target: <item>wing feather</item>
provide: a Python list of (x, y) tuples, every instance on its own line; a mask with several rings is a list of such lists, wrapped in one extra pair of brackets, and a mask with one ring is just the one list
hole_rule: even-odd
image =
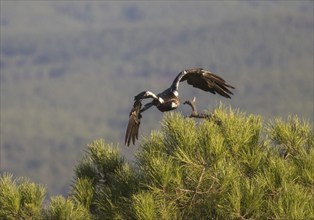
[(188, 84), (192, 85), (192, 86), (212, 93), (215, 94), (217, 93), (227, 98), (231, 98), (230, 95), (234, 94), (228, 89), (234, 89), (234, 87), (226, 83), (225, 80), (209, 71), (205, 70), (201, 68), (193, 68), (195, 69), (191, 69), (185, 70), (185, 74), (181, 77), (180, 82), (184, 81), (186, 80)]
[(140, 125), (140, 121), (141, 117), (142, 117), (140, 113), (141, 107), (142, 105), (141, 100), (135, 100), (133, 107), (130, 113), (125, 138), (125, 145), (129, 146), (132, 139), (132, 143), (135, 144), (135, 142), (138, 138), (138, 133)]
[(150, 108), (150, 107), (154, 105), (154, 103), (153, 102), (147, 103), (142, 109), (142, 100), (145, 99), (151, 98), (155, 100), (159, 98), (153, 93), (149, 91), (143, 91), (135, 96), (134, 98), (134, 102), (132, 110), (130, 111), (128, 124), (127, 127), (125, 138), (125, 145), (129, 146), (132, 140), (133, 146), (138, 138), (139, 132), (140, 122), (141, 116), (142, 118), (141, 112), (143, 112)]

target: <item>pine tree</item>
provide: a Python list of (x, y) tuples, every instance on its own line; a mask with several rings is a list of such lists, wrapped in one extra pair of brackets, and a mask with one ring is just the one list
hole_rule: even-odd
[(88, 220), (90, 219), (90, 215), (88, 210), (83, 207), (83, 205), (75, 203), (74, 201), (69, 198), (63, 198), (65, 197), (58, 195), (60, 196), (55, 196), (50, 199), (50, 206), (47, 208), (43, 210), (43, 214), (42, 217), (43, 219), (56, 220)]
[(43, 202), (46, 190), (42, 185), (36, 184), (25, 178), (18, 178), (13, 180), (13, 176), (5, 172), (0, 179), (0, 219), (41, 219), (42, 202)]
[[(296, 117), (289, 117), (287, 122), (277, 119), (273, 120), (263, 128), (263, 122), (261, 116), (249, 115), (239, 111), (221, 106), (214, 111), (215, 120), (201, 120), (197, 122), (193, 119), (185, 118), (179, 113), (172, 113), (166, 114), (162, 122), (162, 130), (153, 133), (142, 142), (136, 157), (135, 165), (131, 166), (119, 155), (118, 150), (100, 140), (93, 142), (89, 147), (84, 158), (79, 164), (76, 170), (77, 179), (76, 184), (80, 185), (83, 179), (87, 184), (80, 187), (73, 187), (72, 196), (83, 204), (87, 201), (94, 217), (101, 219), (268, 219), (307, 219), (314, 218), (313, 203), (314, 168), (311, 159), (314, 155), (313, 131), (309, 123)], [(87, 193), (86, 189), (94, 189)]]
[(275, 119), (265, 124), (260, 116), (246, 114), (240, 111), (220, 106), (212, 112), (213, 117), (202, 119), (185, 118), (179, 113), (169, 113), (164, 116), (161, 130), (153, 132), (150, 137), (145, 137), (140, 144), (134, 163), (127, 162), (120, 154), (117, 146), (106, 144), (104, 140), (96, 140), (88, 146), (84, 155), (77, 165), (70, 195), (66, 198), (59, 196), (52, 197), (46, 207), (42, 206), (45, 191), (43, 187), (21, 178), (13, 180), (11, 175), (5, 174), (0, 177), (0, 218), (9, 219), (143, 219), (276, 219), (314, 219), (314, 162), (314, 133), (310, 123), (295, 116), (291, 116), (287, 120)]

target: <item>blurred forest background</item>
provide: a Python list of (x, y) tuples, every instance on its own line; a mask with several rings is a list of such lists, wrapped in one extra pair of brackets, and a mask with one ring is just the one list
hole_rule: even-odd
[[(117, 1), (1, 1), (1, 73), (0, 77), (1, 93), (1, 172), (9, 171), (16, 176), (25, 176), (36, 182), (44, 184), (48, 190), (48, 195), (66, 194), (73, 179), (73, 170), (88, 143), (98, 138), (102, 138), (120, 148), (122, 153), (131, 161), (137, 148), (133, 146), (128, 148), (123, 145), (128, 115), (133, 103), (133, 96), (146, 89), (159, 92), (168, 87), (174, 78), (183, 68), (202, 67), (219, 75), (236, 88), (234, 97), (230, 100), (196, 90), (182, 82), (180, 88), (182, 101), (196, 97), (199, 110), (211, 109), (221, 101), (245, 112), (263, 115), (266, 120), (272, 117), (285, 117), (292, 114), (296, 114), (313, 122), (313, 1), (219, 1), (199, 2), (175, 1), (167, 2)], [(152, 130), (159, 129), (162, 114), (154, 108), (145, 113), (142, 120), (141, 135), (149, 135)], [(178, 110), (185, 114), (191, 113), (189, 107), (183, 105)]]

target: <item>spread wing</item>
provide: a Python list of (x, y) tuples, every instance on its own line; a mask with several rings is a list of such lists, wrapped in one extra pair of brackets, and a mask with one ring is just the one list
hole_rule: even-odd
[(196, 68), (192, 69), (188, 69), (183, 71), (178, 75), (172, 85), (178, 87), (179, 83), (184, 81), (186, 80), (188, 84), (192, 85), (192, 86), (212, 93), (215, 94), (217, 93), (227, 98), (231, 98), (230, 95), (234, 94), (228, 89), (234, 89), (234, 87), (226, 83), (225, 80), (209, 71), (205, 70), (201, 68)]
[(133, 105), (133, 107), (130, 113), (125, 138), (125, 145), (129, 146), (132, 139), (132, 143), (135, 144), (135, 140), (139, 139), (138, 138), (138, 134), (140, 123), (141, 116), (140, 112), (142, 104), (141, 103), (141, 99), (136, 99)]
[[(142, 116), (141, 113), (145, 111), (154, 105), (154, 100), (158, 99), (158, 97), (153, 93), (149, 91), (143, 91), (134, 97), (134, 102), (133, 107), (129, 115), (129, 121), (127, 127), (125, 138), (125, 145), (129, 146), (132, 139), (133, 146), (138, 138), (139, 129), (140, 125), (140, 120)], [(145, 104), (143, 108), (142, 107), (142, 103), (141, 103), (143, 99), (147, 99), (152, 97), (153, 101), (146, 104)]]

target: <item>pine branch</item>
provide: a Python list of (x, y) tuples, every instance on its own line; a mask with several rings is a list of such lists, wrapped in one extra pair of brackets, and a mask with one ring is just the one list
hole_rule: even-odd
[(191, 113), (188, 117), (193, 118), (191, 117), (200, 118), (210, 118), (211, 116), (212, 115), (201, 113), (199, 114), (197, 111), (197, 109), (195, 103), (196, 99), (195, 96), (192, 100), (188, 100), (183, 103), (183, 104), (187, 104), (188, 105), (192, 108), (192, 112)]
[(220, 124), (221, 122), (222, 121), (213, 114), (214, 113), (208, 114), (202, 113), (198, 113), (195, 102), (196, 100), (195, 96), (192, 100), (188, 100), (183, 103), (184, 104), (185, 104), (189, 105), (192, 109), (192, 111), (190, 115), (185, 117), (196, 118), (204, 118), (209, 120), (213, 120), (218, 123)]
[(198, 190), (200, 186), (203, 179), (203, 177), (205, 173), (206, 168), (204, 167), (203, 166), (202, 172), (199, 178), (198, 183), (195, 189), (193, 196), (191, 200), (191, 204), (192, 202), (193, 201), (195, 197), (198, 192)]

